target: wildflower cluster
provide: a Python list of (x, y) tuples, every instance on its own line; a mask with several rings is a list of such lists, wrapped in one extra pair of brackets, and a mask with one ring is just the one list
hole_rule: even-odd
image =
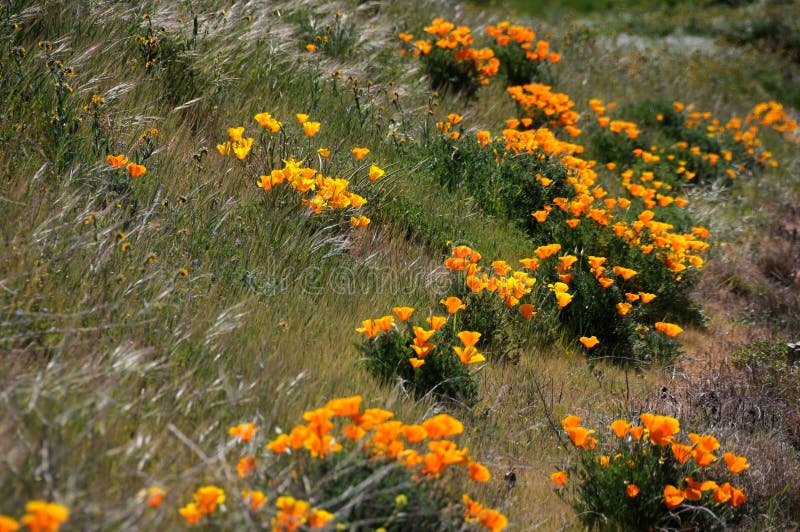
[(410, 307), (396, 307), (392, 310), (400, 322), (396, 324), (394, 316), (388, 315), (375, 319), (366, 319), (356, 331), (366, 335), (367, 339), (360, 347), (365, 357), (367, 368), (384, 382), (393, 382), (398, 376), (412, 386), (416, 395), (421, 396), (430, 393), (471, 404), (477, 400), (477, 382), (465, 367), (486, 360), (476, 347), (481, 337), (479, 332), (463, 330), (457, 333), (457, 313), (467, 307), (462, 300), (453, 295), (439, 301), (447, 310), (447, 315), (431, 315), (426, 318), (427, 327), (413, 324), (410, 319), (415, 310)]
[(28, 501), (25, 507), (25, 513), (19, 521), (9, 516), (0, 515), (0, 531), (7, 532), (13, 532), (19, 530), (21, 526), (25, 527), (29, 532), (58, 532), (60, 526), (68, 520), (69, 516), (69, 511), (66, 507), (56, 503), (39, 500)]
[[(283, 160), (283, 167), (273, 169), (267, 174), (259, 175), (256, 185), (267, 193), (287, 183), (291, 189), (302, 197), (302, 203), (313, 213), (317, 215), (327, 211), (353, 209), (358, 209), (367, 203), (366, 198), (349, 190), (350, 180), (327, 176), (318, 170), (304, 165), (292, 157), (288, 157)], [(278, 134), (284, 137), (280, 144), (286, 147), (288, 135), (283, 123), (269, 113), (263, 112), (255, 115), (254, 119), (264, 130), (261, 136), (261, 148), (268, 156), (268, 160), (272, 160), (274, 144), (272, 138), (264, 136)], [(253, 149), (255, 138), (244, 136), (245, 127), (228, 128), (230, 139), (217, 145), (217, 149), (221, 155), (228, 155), (232, 153), (240, 160), (245, 160)], [(311, 120), (308, 114), (300, 113), (295, 116), (307, 139), (314, 137), (321, 129), (321, 123)], [(370, 219), (359, 212), (350, 217), (350, 224), (353, 228), (364, 227), (370, 223)], [(368, 181), (375, 181), (385, 175), (385, 170), (373, 164), (369, 166)], [(356, 160), (360, 161), (370, 153), (369, 147), (354, 147), (351, 153)], [(316, 151), (321, 161), (330, 157), (331, 151), (326, 148), (320, 148)]]
[[(472, 97), (481, 85), (487, 84), (492, 77), (496, 75), (500, 66), (500, 62), (491, 48), (473, 48), (473, 38), (470, 27), (458, 26), (442, 18), (432, 20), (431, 25), (424, 28), (424, 32), (431, 36), (427, 39), (417, 40), (412, 43), (414, 36), (406, 33), (400, 33), (400, 39), (405, 43), (410, 43), (412, 55), (420, 57), (434, 87), (444, 89), (451, 88)], [(403, 53), (409, 51), (404, 47)]]
[(228, 132), (230, 140), (224, 142), (217, 145), (218, 152), (223, 155), (229, 155), (232, 151), (238, 160), (244, 160), (250, 152), (252, 148), (255, 139), (252, 137), (244, 137), (245, 127), (233, 127), (228, 129)]
[[(631, 167), (618, 172), (620, 196), (614, 197), (598, 182), (601, 172), (619, 170), (615, 161), (600, 167), (596, 161), (582, 157), (583, 145), (561, 141), (549, 127), (537, 127), (536, 117), (508, 119), (501, 137), (482, 129), (473, 136), (452, 135), (453, 121), (439, 123), (443, 134), (433, 148), (455, 154), (446, 159), (448, 165), (433, 169), (450, 187), (466, 175), (465, 185), (487, 211), (524, 224), (534, 240), (541, 244), (525, 267), (530, 271), (545, 265), (538, 273), (541, 288), (529, 298), (542, 297), (546, 286), (558, 301), (559, 320), (567, 324), (577, 337), (596, 338), (601, 346), (595, 352), (633, 360), (670, 358), (678, 351), (674, 338), (682, 330), (669, 319), (689, 318), (688, 294), (697, 271), (702, 268), (710, 234), (706, 228), (692, 225), (688, 213), (682, 210), (689, 202), (675, 193), (678, 186), (673, 179), (659, 179), (661, 158), (656, 149), (630, 148)], [(567, 95), (555, 96), (548, 86), (530, 85), (508, 89), (519, 98), (531, 97), (533, 109), (555, 122), (545, 126), (573, 128), (577, 115)], [(624, 142), (636, 142), (640, 134), (635, 122), (603, 120), (611, 135), (622, 135)], [(493, 281), (467, 274), (464, 279), (472, 292), (497, 288)], [(601, 120), (615, 105), (592, 99), (591, 106)], [(678, 160), (684, 167), (673, 174), (690, 173), (689, 166)], [(652, 326), (657, 322), (670, 324), (668, 328)], [(708, 156), (710, 163), (726, 158)], [(513, 298), (506, 303), (514, 307)]]
[(193, 496), (193, 501), (180, 508), (179, 512), (189, 524), (195, 524), (199, 523), (203, 516), (213, 514), (219, 505), (222, 505), (225, 501), (225, 493), (223, 489), (213, 485), (201, 486), (196, 490)]
[(641, 424), (637, 426), (620, 418), (609, 425), (615, 439), (601, 442), (593, 436), (597, 431), (580, 426), (580, 417), (572, 415), (561, 420), (562, 427), (579, 452), (578, 464), (552, 474), (550, 479), (563, 488), (558, 493), (575, 508), (588, 527), (603, 521), (624, 528), (644, 528), (662, 526), (698, 526), (723, 523), (731, 516), (731, 509), (743, 504), (747, 499), (742, 490), (727, 482), (719, 482), (706, 478), (718, 463), (724, 462), (727, 468), (718, 475), (726, 476), (735, 475), (749, 468), (746, 458), (727, 452), (721, 457), (715, 454), (721, 445), (713, 435), (690, 433), (685, 443), (679, 439), (680, 422), (672, 417), (645, 413), (640, 416)]
[(579, 115), (574, 109), (575, 105), (567, 94), (553, 92), (551, 86), (537, 83), (508, 87), (507, 91), (511, 96), (528, 114), (534, 121), (533, 126), (537, 127), (547, 124), (555, 128), (563, 128), (570, 136), (575, 137), (579, 135), (581, 131), (577, 126)]
[(533, 82), (540, 72), (540, 66), (544, 64), (554, 64), (561, 60), (560, 54), (550, 50), (549, 42), (544, 40), (536, 40), (536, 34), (531, 28), (516, 24), (512, 24), (508, 21), (504, 21), (496, 25), (488, 25), (484, 31), (495, 39), (494, 51), (500, 62), (500, 70), (507, 80), (508, 85), (520, 85)]
[[(370, 464), (393, 464), (411, 475), (421, 490), (425, 484), (439, 478), (447, 471), (456, 467), (464, 469), (473, 481), (481, 483), (489, 482), (491, 475), (487, 467), (471, 458), (452, 438), (464, 432), (464, 427), (462, 423), (448, 414), (439, 414), (418, 424), (407, 424), (393, 418), (394, 412), (379, 408), (362, 409), (362, 396), (331, 399), (324, 407), (308, 411), (303, 414), (304, 423), (299, 424), (267, 443), (267, 449), (278, 455), (288, 455), (293, 451), (305, 450), (313, 457), (321, 460), (332, 455), (344, 453), (347, 442), (354, 444), (357, 450), (364, 455)], [(483, 509), (479, 513), (482, 524), (492, 530), (501, 530), (505, 525), (505, 518), (493, 510)], [(337, 514), (336, 519), (346, 519), (347, 515)], [(477, 516), (467, 508), (470, 518)], [(327, 514), (329, 521), (335, 514)], [(304, 512), (309, 511), (306, 503)]]
[(147, 170), (145, 166), (130, 162), (126, 155), (121, 153), (117, 155), (113, 155), (109, 154), (106, 159), (109, 164), (115, 169), (118, 169), (125, 166), (131, 178), (136, 178), (145, 174)]

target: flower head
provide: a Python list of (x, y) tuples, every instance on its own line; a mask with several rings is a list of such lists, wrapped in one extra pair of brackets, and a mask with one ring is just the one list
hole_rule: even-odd
[(128, 163), (128, 158), (124, 154), (120, 154), (115, 156), (113, 155), (107, 155), (107, 161), (115, 168), (119, 168), (127, 163)]
[(359, 161), (363, 159), (370, 151), (369, 148), (363, 147), (365, 148), (355, 147), (352, 150), (352, 152), (353, 156)]
[(228, 432), (230, 436), (236, 436), (239, 440), (244, 441), (248, 441), (252, 439), (255, 434), (259, 429), (252, 423), (245, 423), (230, 428)]
[(440, 299), (440, 303), (446, 307), (449, 314), (455, 314), (459, 310), (467, 309), (465, 305), (460, 298), (454, 296), (450, 296), (447, 298)]
[(145, 174), (146, 172), (146, 166), (140, 165), (133, 163), (129, 163), (126, 167), (131, 177), (135, 178)]

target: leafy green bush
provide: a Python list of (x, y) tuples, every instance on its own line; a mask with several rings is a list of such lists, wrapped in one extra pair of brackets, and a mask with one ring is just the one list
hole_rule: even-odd
[[(363, 328), (358, 330), (367, 334), (367, 340), (359, 346), (367, 369), (385, 384), (395, 384), (398, 379), (410, 388), (415, 397), (419, 398), (429, 394), (471, 406), (479, 400), (478, 379), (468, 371), (467, 366), (456, 354), (453, 348), (462, 346), (454, 331), (454, 318), (445, 325), (445, 317), (429, 317), (430, 330), (404, 322), (395, 326), (392, 315), (374, 320), (365, 320)], [(441, 318), (439, 323), (432, 321)]]
[[(635, 426), (624, 420), (617, 420), (610, 425), (613, 434), (612, 441), (599, 441), (591, 435), (596, 431), (579, 426), (580, 418), (570, 415), (562, 421), (562, 426), (578, 452), (577, 463), (551, 475), (551, 479), (561, 487), (557, 493), (575, 509), (582, 522), (591, 529), (646, 530), (656, 528), (696, 529), (725, 528), (727, 523), (735, 521), (739, 507), (748, 500), (742, 490), (731, 485), (728, 479), (750, 467), (745, 458), (728, 452), (724, 453), (724, 459), (713, 454), (721, 446), (714, 436), (690, 433), (686, 445), (678, 440), (680, 425), (677, 419), (663, 415), (641, 414), (642, 425)], [(710, 478), (715, 469), (719, 483)], [(728, 467), (723, 469), (719, 464), (724, 461)]]

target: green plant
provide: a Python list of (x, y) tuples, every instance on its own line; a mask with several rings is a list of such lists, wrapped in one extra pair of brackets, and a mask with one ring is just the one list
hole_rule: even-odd
[[(406, 321), (395, 327), (392, 316), (385, 316), (376, 320), (365, 320), (361, 331), (369, 337), (359, 346), (366, 368), (384, 384), (395, 384), (398, 379), (402, 385), (407, 385), (416, 398), (420, 398), (429, 394), (469, 406), (474, 405), (479, 400), (478, 379), (468, 369), (468, 364), (460, 359), (453, 350), (461, 345), (454, 332), (455, 317), (446, 326), (443, 318), (431, 317), (429, 325), (435, 324), (434, 328), (427, 330)], [(441, 320), (438, 324), (433, 320)]]
[[(589, 528), (636, 530), (695, 527), (721, 529), (736, 520), (739, 508), (747, 499), (742, 490), (722, 481), (750, 467), (745, 458), (726, 452), (723, 459), (713, 454), (721, 446), (714, 436), (689, 433), (687, 445), (677, 439), (680, 428), (678, 419), (661, 415), (641, 414), (642, 425), (634, 426), (621, 418), (609, 425), (614, 435), (609, 443), (604, 437), (600, 442), (592, 436), (595, 432), (579, 425), (580, 417), (568, 416), (561, 424), (577, 450), (577, 463), (551, 475), (552, 480), (562, 487), (557, 493), (575, 509), (581, 521)], [(720, 483), (710, 479), (711, 471), (724, 460), (727, 470), (717, 472)]]

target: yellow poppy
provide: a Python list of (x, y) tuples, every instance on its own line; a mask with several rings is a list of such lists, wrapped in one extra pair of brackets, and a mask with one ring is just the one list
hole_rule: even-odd
[(374, 181), (385, 175), (385, 171), (374, 164), (370, 166), (369, 175), (369, 180)]

